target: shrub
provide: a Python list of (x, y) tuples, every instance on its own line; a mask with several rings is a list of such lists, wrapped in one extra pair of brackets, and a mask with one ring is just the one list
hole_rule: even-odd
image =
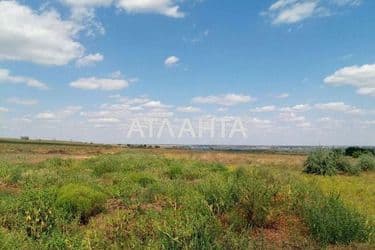
[(212, 210), (216, 214), (220, 214), (224, 212), (233, 205), (233, 201), (230, 195), (230, 185), (227, 178), (222, 177), (217, 175), (211, 175), (208, 180), (202, 183), (199, 187), (199, 191), (204, 195), (205, 199)]
[(43, 167), (72, 167), (73, 163), (73, 160), (71, 159), (53, 158), (52, 158), (45, 161), (40, 164)]
[(87, 223), (89, 218), (90, 217), (99, 213), (104, 209), (104, 203), (107, 197), (101, 192), (96, 190), (89, 186), (80, 184), (69, 184), (62, 187), (59, 191), (57, 197), (57, 205), (62, 208), (63, 208), (67, 215), (73, 218), (80, 218), (82, 223)]
[(5, 162), (0, 161), (0, 181), (3, 181), (4, 183), (11, 184), (15, 184), (21, 180), (22, 179), (22, 175), (23, 169), (21, 165), (13, 165), (13, 166)]
[(49, 234), (53, 231), (56, 225), (57, 217), (57, 212), (54, 206), (54, 201), (57, 193), (53, 190), (44, 190), (40, 191), (31, 189), (23, 193), (19, 201), (18, 209), (18, 213), (21, 227), (25, 229), (27, 235), (34, 239), (39, 239), (44, 235)]
[(361, 169), (356, 165), (351, 164), (347, 159), (341, 156), (336, 159), (336, 169), (339, 171), (350, 174), (351, 175), (357, 175), (360, 173)]
[(314, 238), (324, 245), (329, 244), (348, 244), (355, 241), (363, 242), (367, 240), (369, 235), (365, 218), (352, 209), (346, 207), (338, 196), (331, 195), (327, 197), (322, 197), (318, 200), (315, 200), (305, 205), (304, 216), (308, 226)]
[(171, 179), (175, 179), (179, 177), (183, 174), (183, 169), (182, 167), (178, 165), (174, 165), (174, 166), (169, 167), (168, 171), (166, 172), (167, 176)]
[(95, 176), (100, 177), (107, 173), (111, 173), (116, 171), (121, 163), (115, 158), (105, 157), (101, 157), (94, 161), (92, 165), (93, 173)]
[(363, 154), (359, 157), (358, 162), (358, 168), (364, 171), (375, 170), (375, 156), (374, 156), (370, 154)]
[(155, 183), (155, 179), (151, 177), (145, 176), (140, 177), (137, 181), (142, 187), (146, 187), (154, 183)]
[(171, 208), (163, 211), (161, 221), (163, 222), (157, 227), (160, 233), (159, 237), (162, 245), (162, 249), (215, 249), (215, 240), (220, 231), (217, 219), (215, 218), (204, 200), (202, 195), (195, 191), (191, 190), (180, 196), (178, 200), (176, 201), (180, 207), (180, 209)]
[(279, 190), (279, 186), (269, 173), (264, 171), (248, 171), (240, 169), (235, 172), (235, 177), (234, 181), (235, 185), (231, 190), (232, 199), (237, 200), (236, 208), (240, 216), (241, 214), (247, 227), (261, 227), (267, 225), (272, 207), (274, 204), (274, 199)]
[(375, 155), (375, 151), (374, 149), (358, 147), (348, 147), (347, 149), (346, 147), (345, 154), (347, 156), (349, 156), (357, 158), (361, 155), (364, 154), (370, 154)]
[(304, 164), (304, 172), (311, 174), (326, 175), (335, 175), (338, 171), (346, 173), (353, 175), (358, 175), (361, 169), (356, 166), (351, 164), (348, 159), (345, 158), (340, 150), (336, 149), (318, 149), (318, 150), (311, 152), (308, 157)]
[(335, 175), (337, 171), (336, 165), (337, 161), (337, 156), (333, 151), (326, 149), (318, 149), (318, 150), (311, 152), (308, 157), (304, 164), (305, 169), (304, 172), (312, 174), (325, 175)]

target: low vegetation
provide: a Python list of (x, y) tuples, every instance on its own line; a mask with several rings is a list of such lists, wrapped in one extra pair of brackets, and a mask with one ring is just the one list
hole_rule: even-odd
[(361, 155), (364, 154), (371, 154), (375, 156), (375, 149), (371, 148), (357, 147), (349, 147), (345, 149), (345, 155), (357, 158)]
[[(11, 163), (0, 160), (0, 249), (237, 249), (318, 248), (330, 245), (371, 248), (374, 243), (374, 215), (372, 211), (353, 206), (346, 198), (348, 194), (357, 195), (347, 185), (342, 197), (332, 189), (328, 191), (318, 182), (323, 181), (334, 181), (335, 177), (301, 174), (302, 167), (269, 165), (248, 162), (229, 166), (216, 162), (199, 160), (177, 159), (146, 151), (135, 150), (111, 155), (104, 155), (84, 160), (76, 160), (56, 158), (36, 163)], [(305, 165), (312, 173), (328, 175), (347, 172), (354, 166), (367, 171), (362, 174), (369, 174), (369, 184), (372, 180), (371, 163), (366, 154), (354, 162), (332, 151), (317, 151), (309, 156)], [(364, 191), (362, 182), (357, 189), (370, 196), (362, 198), (373, 202), (373, 193)], [(344, 176), (358, 182), (361, 176)]]
[(321, 148), (310, 153), (306, 160), (304, 164), (305, 169), (304, 170), (305, 173), (321, 175), (328, 175), (330, 176), (335, 175), (338, 173), (343, 173), (353, 175), (358, 175), (362, 171), (366, 171), (375, 170), (375, 156), (369, 153), (365, 153), (359, 156), (358, 157), (357, 161), (353, 163), (350, 158), (345, 157), (343, 153), (339, 150), (325, 149)]

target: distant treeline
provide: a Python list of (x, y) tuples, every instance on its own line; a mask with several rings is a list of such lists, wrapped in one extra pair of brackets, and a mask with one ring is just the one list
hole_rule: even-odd
[(358, 147), (348, 147), (347, 149), (346, 147), (344, 154), (347, 156), (351, 156), (356, 158), (363, 154), (371, 154), (375, 155), (375, 150), (374, 148)]

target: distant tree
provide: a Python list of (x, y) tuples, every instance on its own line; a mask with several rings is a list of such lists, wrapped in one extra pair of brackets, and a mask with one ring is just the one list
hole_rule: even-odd
[(361, 155), (364, 154), (371, 154), (375, 155), (375, 149), (359, 147), (348, 147), (347, 149), (346, 147), (345, 154), (347, 156), (351, 156), (357, 158)]

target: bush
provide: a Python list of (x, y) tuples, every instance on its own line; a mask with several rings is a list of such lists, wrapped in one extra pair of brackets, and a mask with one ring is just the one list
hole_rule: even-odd
[(228, 178), (224, 178), (220, 176), (216, 175), (211, 175), (208, 180), (202, 183), (199, 187), (199, 191), (204, 195), (205, 199), (212, 210), (216, 214), (221, 214), (227, 211), (233, 204), (233, 199), (231, 199), (230, 190), (230, 185), (228, 181)]
[(166, 174), (170, 179), (176, 179), (183, 175), (183, 168), (181, 166), (177, 165), (169, 167), (168, 172), (167, 170)]
[(374, 149), (358, 147), (348, 147), (347, 149), (346, 147), (345, 154), (347, 156), (349, 156), (357, 158), (361, 155), (364, 154), (370, 154), (375, 155), (375, 151)]
[(334, 175), (337, 173), (337, 169), (336, 165), (337, 161), (337, 154), (330, 150), (324, 149), (318, 149), (318, 150), (311, 152), (308, 157), (304, 164), (305, 170), (303, 171), (310, 174), (327, 175)]
[(351, 164), (347, 159), (341, 156), (342, 157), (337, 158), (336, 161), (336, 169), (339, 171), (350, 174), (351, 175), (359, 175), (361, 168), (360, 168), (356, 165)]
[(104, 209), (104, 204), (106, 197), (103, 193), (92, 188), (86, 185), (78, 184), (69, 184), (62, 187), (59, 191), (57, 197), (57, 205), (62, 208), (63, 208), (67, 215), (73, 218), (80, 218), (82, 223), (87, 223), (89, 218), (90, 217), (99, 213)]
[(358, 162), (358, 168), (364, 171), (366, 171), (375, 170), (375, 156), (374, 156), (370, 154), (363, 154), (359, 157)]
[(366, 219), (353, 210), (345, 206), (340, 198), (334, 195), (331, 195), (327, 197), (321, 197), (320, 199), (306, 204), (304, 211), (304, 216), (308, 226), (314, 238), (318, 240), (322, 244), (348, 244), (355, 241), (363, 242), (367, 240), (369, 235), (368, 229), (366, 226)]
[(115, 158), (105, 157), (101, 157), (94, 161), (92, 165), (93, 173), (95, 176), (100, 177), (107, 173), (111, 173), (117, 171), (118, 168), (121, 163)]
[(50, 234), (54, 229), (56, 225), (57, 217), (57, 211), (54, 206), (54, 202), (56, 195), (55, 190), (47, 190), (39, 191), (31, 189), (23, 193), (19, 201), (18, 210), (19, 219), (20, 224), (25, 230), (28, 236), (34, 239), (38, 239), (45, 235)]
[(356, 166), (351, 164), (348, 159), (345, 158), (340, 150), (336, 149), (318, 149), (318, 150), (311, 152), (308, 157), (304, 164), (304, 172), (311, 174), (323, 175), (327, 175), (331, 176), (336, 174), (338, 171), (346, 173), (353, 175), (358, 175), (361, 169)]
[(237, 213), (242, 217), (246, 227), (264, 227), (269, 221), (269, 216), (276, 196), (279, 190), (279, 185), (268, 172), (254, 171), (248, 171), (240, 169), (235, 172), (235, 178), (232, 182), (236, 185), (230, 190), (233, 201), (237, 201), (236, 207)]
[(4, 183), (11, 184), (15, 184), (21, 180), (22, 179), (22, 175), (23, 169), (21, 165), (13, 165), (13, 166), (5, 162), (0, 161), (0, 181), (3, 181)]

